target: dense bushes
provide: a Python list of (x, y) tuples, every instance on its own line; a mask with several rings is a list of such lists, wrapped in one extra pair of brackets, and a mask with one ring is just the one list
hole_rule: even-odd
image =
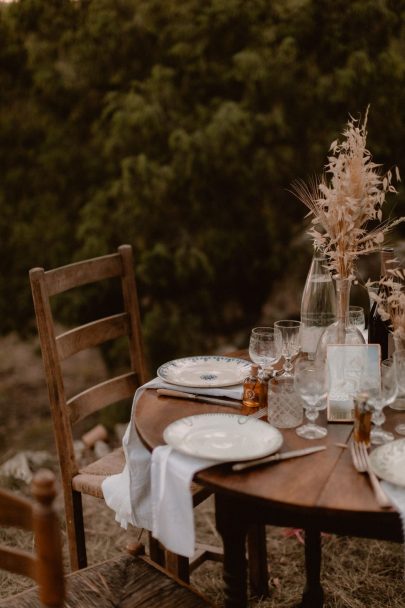
[[(33, 316), (26, 271), (33, 265), (52, 266), (111, 251), (123, 241), (134, 244), (145, 332), (153, 365), (172, 356), (211, 349), (216, 338), (250, 326), (259, 318), (261, 307), (290, 263), (290, 243), (303, 229), (304, 210), (287, 191), (292, 180), (321, 170), (330, 142), (338, 136), (350, 112), (357, 116), (370, 102), (369, 145), (376, 160), (390, 166), (404, 158), (403, 118), (404, 96), (404, 2), (391, 0), (208, 0), (166, 0), (22, 0), (0, 8), (0, 206), (1, 257), (4, 266), (0, 278), (0, 313), (2, 331), (27, 328)], [(104, 300), (82, 302), (83, 308), (104, 308), (111, 296), (107, 290)]]

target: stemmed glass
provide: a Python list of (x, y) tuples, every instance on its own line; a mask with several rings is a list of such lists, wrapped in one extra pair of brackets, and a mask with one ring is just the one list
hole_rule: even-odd
[[(398, 389), (401, 393), (405, 392), (405, 350), (399, 350), (394, 352), (393, 358), (394, 360), (394, 364), (393, 366), (395, 370)], [(405, 423), (401, 423), (395, 426), (395, 431), (401, 435), (405, 435)]]
[(277, 353), (275, 339), (275, 333), (273, 327), (257, 327), (252, 329), (249, 344), (249, 355), (252, 361), (258, 365), (263, 371), (266, 370), (272, 372), (274, 364), (280, 359), (280, 355)]
[(294, 388), (297, 394), (303, 399), (306, 416), (308, 422), (296, 429), (296, 433), (301, 437), (308, 439), (314, 439), (321, 438), (327, 435), (327, 429), (316, 424), (315, 421), (319, 415), (319, 411), (322, 407), (327, 395), (325, 371), (324, 367), (318, 366), (312, 362), (302, 360), (296, 363), (294, 375)]
[(385, 421), (385, 416), (382, 409), (387, 405), (391, 404), (395, 400), (397, 393), (397, 384), (395, 374), (395, 368), (392, 364), (392, 361), (388, 359), (381, 362), (381, 382), (379, 387), (368, 390), (369, 396), (369, 401), (373, 408), (372, 421), (374, 426), (371, 431), (370, 436), (371, 444), (376, 445), (381, 445), (394, 439), (394, 435), (390, 432), (384, 430), (382, 426)]
[(291, 360), (299, 353), (301, 345), (301, 330), (302, 324), (300, 321), (290, 320), (282, 320), (274, 322), (274, 332), (277, 351), (279, 355), (284, 357), (283, 374), (284, 377), (293, 377), (293, 366)]
[(349, 324), (355, 326), (360, 330), (364, 337), (367, 343), (367, 337), (365, 334), (365, 317), (364, 308), (359, 306), (354, 306), (350, 305), (349, 310)]

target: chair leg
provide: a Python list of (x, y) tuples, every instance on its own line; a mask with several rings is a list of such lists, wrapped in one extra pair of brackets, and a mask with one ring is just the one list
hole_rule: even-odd
[(87, 559), (83, 516), (82, 497), (81, 493), (73, 490), (68, 496), (65, 492), (65, 504), (66, 524), (71, 570), (74, 571), (83, 568), (87, 566)]
[(188, 584), (190, 582), (190, 578), (189, 559), (166, 550), (165, 553), (166, 557), (165, 564), (166, 569), (171, 573), (181, 580)]
[(265, 597), (269, 595), (268, 580), (267, 554), (266, 539), (266, 529), (264, 525), (256, 524), (250, 524), (248, 528), (247, 540), (248, 550), (248, 565), (249, 579), (251, 594), (258, 597)]
[[(247, 536), (248, 546), (248, 565), (250, 589), (252, 594), (258, 597), (265, 597), (269, 595), (268, 580), (267, 555), (266, 538), (266, 530), (264, 525), (252, 524), (249, 527)], [(165, 566), (167, 570), (186, 583), (190, 583), (190, 572), (196, 568), (205, 559), (213, 559), (216, 561), (222, 561), (223, 556), (220, 552), (211, 555), (209, 551), (204, 552), (202, 557), (194, 563), (190, 563), (188, 558), (173, 553), (165, 550)]]
[(150, 559), (159, 565), (165, 567), (165, 553), (158, 540), (154, 538), (150, 532), (148, 532), (148, 545), (149, 555)]

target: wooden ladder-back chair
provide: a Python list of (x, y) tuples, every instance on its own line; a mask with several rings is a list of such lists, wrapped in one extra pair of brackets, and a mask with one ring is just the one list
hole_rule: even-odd
[(130, 551), (63, 577), (63, 570), (59, 522), (53, 507), (53, 500), (55, 496), (55, 476), (51, 471), (43, 470), (35, 474), (32, 485), (33, 501), (0, 489), (0, 524), (34, 531), (35, 553), (0, 545), (0, 568), (33, 578), (39, 586), (0, 600), (0, 608), (61, 608), (65, 606), (71, 608), (145, 608), (171, 608), (176, 605), (185, 608), (204, 608), (215, 606), (188, 585), (168, 573), (143, 555), (143, 547), (139, 544), (132, 547)]
[[(35, 541), (35, 550), (31, 552), (4, 544), (0, 544), (0, 568), (18, 574), (32, 578), (38, 584), (38, 589), (33, 593), (26, 594), (27, 599), (39, 597), (43, 606), (57, 608), (63, 606), (64, 592), (64, 584), (59, 521), (52, 507), (53, 500), (56, 494), (54, 484), (54, 476), (50, 471), (41, 470), (34, 477), (31, 489), (35, 502), (0, 488), (0, 525), (13, 527), (33, 532)], [(0, 605), (11, 607), (14, 600), (8, 599), (0, 602)]]
[[(42, 268), (32, 268), (29, 273), (51, 411), (63, 485), (69, 553), (72, 571), (87, 566), (82, 504), (82, 492), (103, 499), (101, 485), (106, 476), (121, 472), (126, 462), (121, 448), (80, 469), (75, 458), (72, 429), (73, 425), (93, 413), (108, 405), (133, 397), (135, 390), (147, 380), (147, 373), (142, 339), (139, 307), (135, 280), (132, 247), (128, 245), (121, 245), (116, 253), (75, 263), (47, 271)], [(123, 303), (123, 309), (121, 313), (105, 317), (56, 335), (55, 323), (51, 306), (51, 298), (68, 290), (115, 277), (121, 280)], [(126, 373), (109, 379), (73, 396), (66, 396), (62, 366), (62, 361), (81, 351), (127, 335), (130, 355), (130, 370)], [(189, 559), (164, 551), (157, 541), (149, 535), (149, 552), (152, 560), (162, 565), (166, 562), (168, 569), (184, 580), (189, 582)], [(193, 484), (193, 498), (195, 507), (211, 493), (200, 486)], [(205, 558), (217, 558), (214, 554), (207, 552)]]

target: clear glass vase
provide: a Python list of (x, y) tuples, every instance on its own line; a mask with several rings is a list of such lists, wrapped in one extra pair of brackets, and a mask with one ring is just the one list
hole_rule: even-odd
[(319, 341), (325, 329), (336, 320), (336, 295), (331, 275), (327, 267), (327, 259), (319, 252), (315, 252), (311, 264), (306, 281), (302, 296), (301, 307), (301, 320), (302, 324), (301, 333), (301, 351), (307, 354), (309, 360), (314, 359)]
[[(389, 408), (399, 411), (405, 411), (405, 395), (403, 391), (399, 390), (398, 391), (396, 398), (394, 402), (390, 404)], [(394, 347), (395, 351), (405, 350), (405, 339), (399, 336), (394, 334), (393, 337), (394, 343)], [(405, 430), (400, 434), (405, 434)], [(403, 426), (405, 427), (405, 423)]]
[(395, 351), (404, 350), (405, 350), (405, 338), (402, 337), (398, 335), (394, 334), (393, 336), (394, 344)]
[(336, 290), (336, 304), (337, 308), (336, 317), (337, 320), (325, 329), (318, 343), (318, 347), (316, 353), (316, 358), (317, 362), (322, 364), (326, 362), (327, 348), (328, 344), (345, 344), (349, 345), (354, 344), (365, 344), (364, 336), (357, 326), (350, 324), (349, 317), (350, 291), (352, 281), (348, 278), (334, 278)]

